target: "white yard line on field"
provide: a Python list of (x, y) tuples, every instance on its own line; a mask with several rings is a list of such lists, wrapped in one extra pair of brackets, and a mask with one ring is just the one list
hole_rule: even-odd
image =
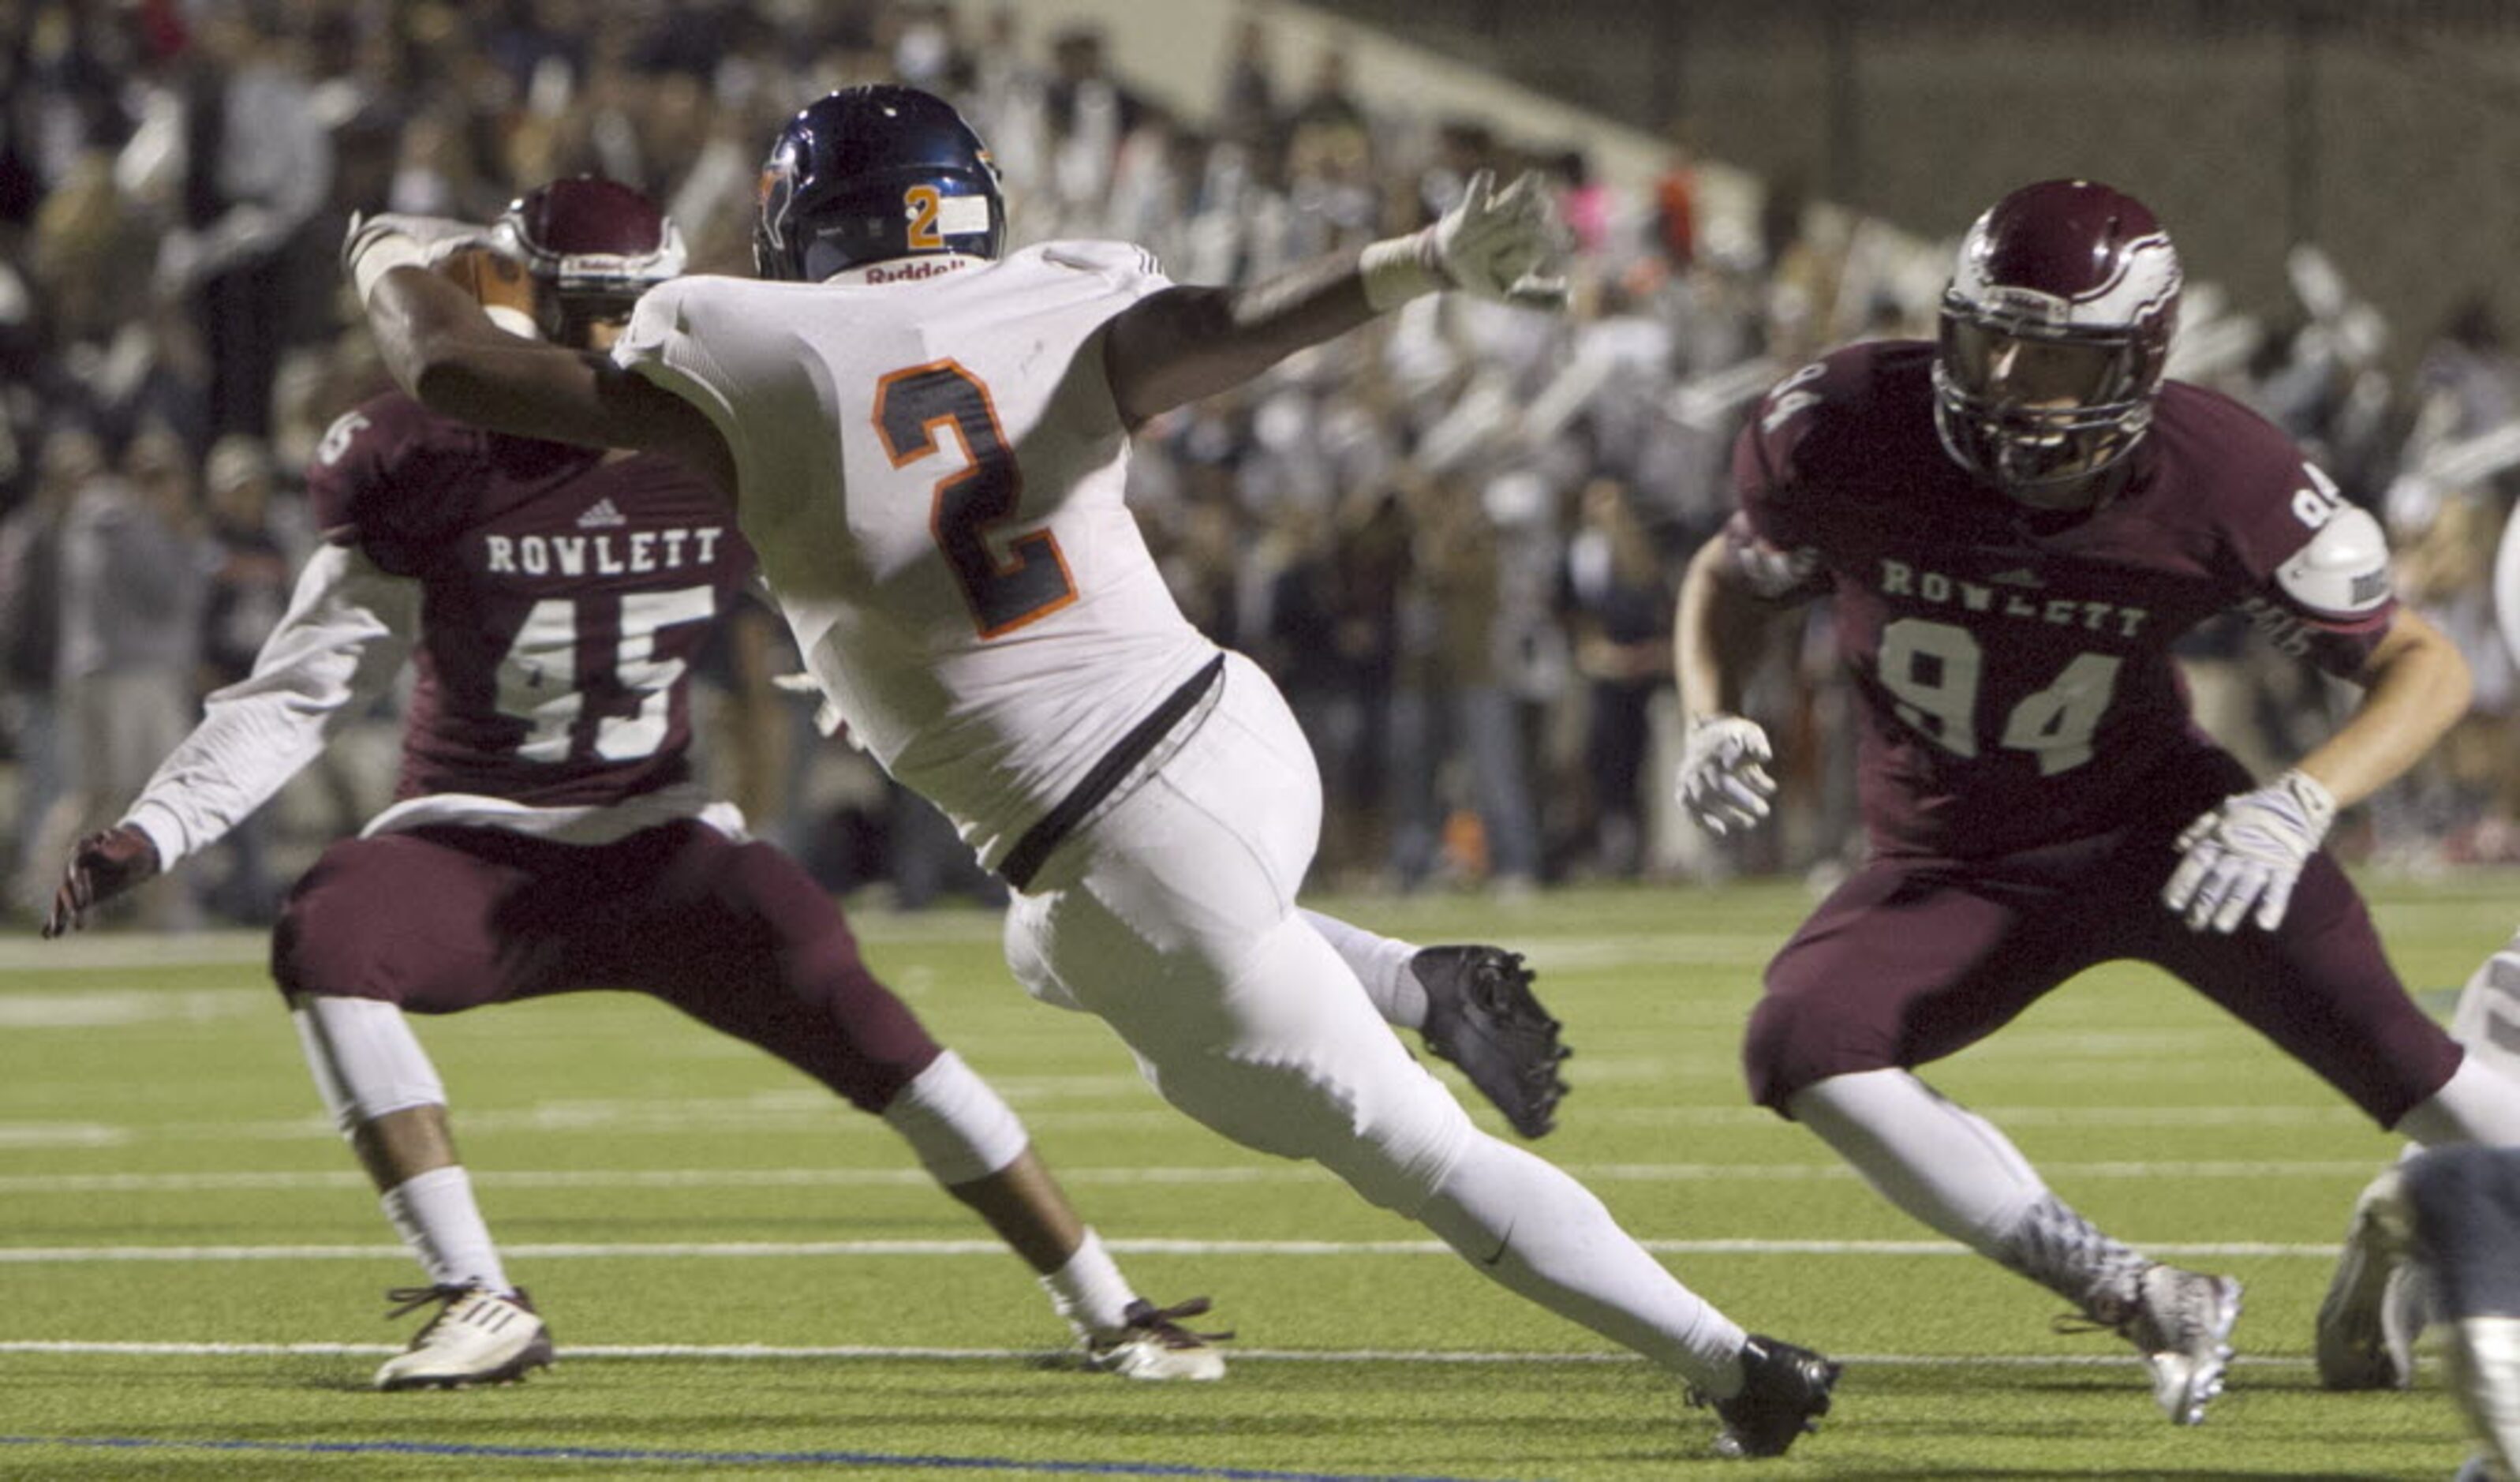
[[(788, 1346), (745, 1344), (570, 1345), (562, 1350), (564, 1360), (704, 1360), (708, 1361), (874, 1360), (1039, 1361), (1046, 1349), (902, 1347), (856, 1345)], [(327, 1343), (209, 1343), (54, 1340), (50, 1341), (0, 1341), (0, 1354), (93, 1355), (135, 1357), (371, 1357), (402, 1352), (402, 1345)], [(1437, 1350), (1300, 1350), (1238, 1347), (1233, 1348), (1234, 1359), (1312, 1363), (1403, 1362), (1465, 1365), (1642, 1363), (1639, 1356), (1621, 1353), (1532, 1353)], [(1973, 1368), (2120, 1367), (2128, 1361), (2124, 1353), (2064, 1354), (1837, 1354), (1840, 1362), (1870, 1367)], [(2308, 1368), (2308, 1358), (2245, 1355), (2233, 1363), (2250, 1368)]]
[[(474, 1186), (529, 1190), (578, 1190), (927, 1187), (933, 1178), (922, 1169), (789, 1168), (753, 1169), (603, 1170), (472, 1170)], [(236, 1191), (323, 1191), (367, 1188), (367, 1178), (353, 1168), (336, 1170), (0, 1175), (0, 1195)], [(2048, 1178), (2063, 1180), (2135, 1180), (2339, 1179), (2368, 1177), (2376, 1164), (2360, 1160), (2142, 1161), (2060, 1162), (2044, 1166)], [(1700, 1183), (1837, 1181), (1855, 1177), (1843, 1164), (1816, 1162), (1783, 1163), (1568, 1163), (1565, 1170), (1587, 1183)], [(1328, 1182), (1329, 1176), (1305, 1164), (1248, 1167), (1091, 1167), (1059, 1169), (1060, 1182), (1071, 1185), (1182, 1187)]]
[[(623, 1259), (738, 1259), (892, 1256), (1003, 1258), (1006, 1246), (994, 1240), (897, 1240), (775, 1241), (771, 1242), (571, 1242), (517, 1243), (504, 1248), (513, 1260)], [(0, 1265), (128, 1263), (192, 1263), (406, 1259), (408, 1253), (397, 1245), (164, 1245), (0, 1247)], [(1439, 1241), (1221, 1240), (1146, 1237), (1105, 1240), (1114, 1253), (1214, 1256), (1328, 1257), (1454, 1255)], [(1641, 1239), (1646, 1250), (1668, 1255), (1974, 1256), (1958, 1243), (1939, 1240), (1801, 1240), (1754, 1238)], [(2228, 1242), (2146, 1243), (2146, 1249), (2162, 1256), (2336, 1258), (2336, 1243)]]
[[(515, 1108), (487, 1107), (463, 1113), (466, 1132), (615, 1138), (637, 1133), (877, 1138), (889, 1136), (881, 1122), (852, 1114), (835, 1099), (807, 1093), (663, 1101), (622, 1100), (569, 1100)], [(2021, 1128), (2064, 1126), (2074, 1129), (2274, 1127), (2292, 1129), (2368, 1128), (2368, 1122), (2351, 1105), (2176, 1105), (2109, 1106), (2005, 1105), (1972, 1101), (1972, 1108), (1999, 1125)], [(144, 1143), (266, 1142), (338, 1143), (338, 1135), (327, 1118), (312, 1114), (274, 1120), (195, 1119), (145, 1122), (0, 1121), (0, 1149), (64, 1145), (118, 1145)], [(1756, 1105), (1676, 1105), (1587, 1108), (1588, 1125), (1602, 1128), (1752, 1130), (1800, 1137), (1791, 1125)], [(1141, 1104), (1094, 1109), (1022, 1104), (1023, 1118), (1037, 1133), (1160, 1129), (1188, 1126), (1177, 1111), (1145, 1099), (1143, 1088), (1131, 1081), (1112, 1093), (1141, 1100)]]

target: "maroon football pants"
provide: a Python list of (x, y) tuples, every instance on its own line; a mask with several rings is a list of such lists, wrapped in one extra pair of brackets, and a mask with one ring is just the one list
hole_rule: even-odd
[(2408, 996), (2388, 963), (2361, 896), (2332, 858), (2320, 852), (2305, 868), (2282, 922), (2271, 932), (2246, 920), (2230, 934), (2192, 930), (2158, 898), (2178, 859), (2175, 837), (2207, 807), (2254, 786), (2238, 764), (2216, 750), (2187, 755), (2163, 784), (2131, 800), (2130, 822), (2118, 831), (1985, 860), (1881, 857), (1859, 870), (1821, 905), (1772, 962), (1744, 1042), (1743, 1062), (1753, 1100), (1780, 1110), (1799, 1090), (1828, 1076), (1919, 1065), (1953, 1054), (1998, 1031), (2056, 985), (2097, 964), (2128, 959), (2155, 964), (2240, 1018), (2349, 1098), (2385, 1130), (2439, 1090), (2456, 1068), (2462, 1051)]
[(738, 843), (698, 821), (649, 829), (607, 846), (562, 844), (493, 829), (438, 827), (338, 842), (294, 885), (274, 937), (273, 971), (283, 992), (374, 999), (431, 1015), (547, 995), (609, 988), (644, 993), (788, 1061), (870, 1113), (879, 1111), (941, 1052), (908, 1008), (869, 972), (838, 906), (791, 858), (766, 843)]

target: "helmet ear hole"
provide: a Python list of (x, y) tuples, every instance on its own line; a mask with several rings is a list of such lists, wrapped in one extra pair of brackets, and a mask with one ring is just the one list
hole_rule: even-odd
[(949, 103), (915, 88), (887, 84), (841, 89), (814, 102), (791, 118), (771, 145), (760, 175), (755, 239), (756, 269), (766, 278), (814, 282), (864, 265), (906, 257), (956, 255), (995, 258), (1003, 251), (1007, 214), (997, 169), (985, 146)]

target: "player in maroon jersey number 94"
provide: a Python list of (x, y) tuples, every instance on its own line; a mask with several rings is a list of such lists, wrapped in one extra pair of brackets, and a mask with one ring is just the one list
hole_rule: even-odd
[[(1773, 958), (1742, 1054), (1753, 1098), (1813, 1129), (1903, 1211), (2054, 1292), (2138, 1348), (2166, 1415), (2194, 1424), (2222, 1386), (2241, 1295), (2237, 1280), (2163, 1265), (2103, 1233), (2054, 1193), (1992, 1124), (1936, 1094), (1913, 1071), (1994, 1033), (2065, 979), (2111, 959), (2153, 962), (2264, 1034), (2372, 1117), (2423, 1142), (2520, 1142), (2520, 1086), (2470, 1058), (2409, 999), (2387, 964), (2361, 899), (2320, 843), (2335, 815), (2398, 776), (2462, 712), (2470, 688), (2464, 660), (2437, 629), (2393, 600), (2382, 529), (2274, 427), (2226, 395), (2165, 378), (2182, 279), (2171, 239), (2143, 203), (2097, 182), (2054, 179), (2015, 190), (1979, 218), (1961, 243), (1934, 342), (1888, 340), (1846, 346), (1788, 376), (1758, 405), (1733, 453), (1738, 513), (1693, 559), (1680, 601), (1676, 650), (1690, 725), (1677, 786), (1685, 807), (1717, 833), (1756, 826), (1770, 809), (1769, 740), (1740, 704), (1769, 611), (1828, 596), (1836, 654), (1858, 700), (1859, 794), (1871, 853)], [(2359, 709), (2281, 776), (2258, 780), (2193, 726), (2171, 649), (2189, 628), (2228, 608), (2246, 612), (2278, 647), (2364, 689)]]

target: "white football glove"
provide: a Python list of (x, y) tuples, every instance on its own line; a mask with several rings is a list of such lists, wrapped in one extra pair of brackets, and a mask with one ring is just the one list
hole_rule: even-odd
[(1422, 292), (1451, 287), (1493, 301), (1539, 309), (1563, 309), (1569, 296), (1565, 278), (1539, 271), (1558, 246), (1559, 230), (1545, 183), (1536, 171), (1526, 171), (1502, 193), (1494, 191), (1494, 172), (1481, 169), (1468, 180), (1461, 200), (1436, 222), (1410, 235), (1372, 244), (1362, 251), (1360, 267), (1370, 304), (1382, 311)]
[(340, 261), (354, 286), (359, 303), (364, 307), (376, 284), (391, 269), (401, 266), (429, 267), (468, 247), (491, 246), (493, 229), (477, 224), (447, 218), (405, 213), (352, 214), (343, 243)]
[(2325, 786), (2306, 774), (2292, 769), (2265, 787), (2228, 797), (2194, 821), (2176, 840), (2184, 857), (2164, 886), (2162, 901), (2171, 911), (2183, 913), (2189, 928), (2230, 933), (2254, 905), (2256, 924), (2270, 930), (2280, 923), (2299, 876), (2333, 822), (2338, 805)]
[(1736, 828), (1747, 831), (1766, 819), (1778, 786), (1762, 766), (1773, 757), (1766, 732), (1756, 722), (1734, 715), (1715, 715), (1696, 720), (1689, 726), (1677, 775), (1675, 796), (1682, 806), (1709, 832), (1721, 835)]

